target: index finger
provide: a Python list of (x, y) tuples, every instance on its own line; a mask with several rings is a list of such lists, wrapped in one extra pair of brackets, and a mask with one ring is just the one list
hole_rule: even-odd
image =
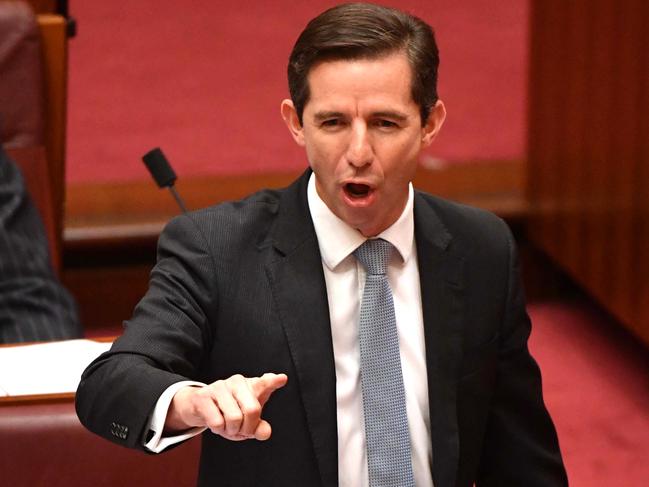
[(250, 387), (262, 406), (266, 403), (273, 392), (287, 384), (288, 378), (286, 374), (266, 373), (260, 377), (258, 377), (249, 379), (250, 383)]

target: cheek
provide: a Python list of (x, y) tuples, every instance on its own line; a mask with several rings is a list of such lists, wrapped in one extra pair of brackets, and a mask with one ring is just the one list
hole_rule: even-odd
[(319, 172), (321, 177), (331, 177), (337, 173), (340, 159), (337, 155), (336, 147), (329, 144), (308, 143), (306, 147), (306, 153), (309, 163), (313, 170)]
[(422, 142), (421, 138), (418, 134), (414, 134), (409, 137), (402, 141), (402, 142), (399, 146), (399, 150), (403, 158), (411, 159), (417, 157), (420, 152), (422, 148)]
[(418, 140), (406, 140), (399, 143), (393, 143), (390, 147), (390, 152), (387, 158), (388, 164), (384, 166), (384, 172), (391, 175), (395, 179), (399, 180), (404, 179), (410, 180), (416, 171), (418, 163), (418, 159), (420, 151), (420, 145)]

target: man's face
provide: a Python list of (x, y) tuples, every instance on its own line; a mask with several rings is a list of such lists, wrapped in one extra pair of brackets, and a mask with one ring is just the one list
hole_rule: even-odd
[(378, 59), (342, 60), (323, 62), (314, 66), (308, 74), (310, 97), (303, 111), (303, 125), (299, 124), (292, 102), (286, 99), (282, 104), (282, 114), (296, 142), (305, 147), (309, 163), (315, 174), (318, 194), (333, 213), (366, 236), (375, 236), (397, 220), (404, 208), (408, 194), (408, 185), (414, 176), (421, 149), (432, 142), (443, 122), (445, 116), (444, 105), (440, 102), (433, 108), (426, 124), (422, 126), (419, 106), (411, 98), (411, 69), (404, 52), (399, 52)]

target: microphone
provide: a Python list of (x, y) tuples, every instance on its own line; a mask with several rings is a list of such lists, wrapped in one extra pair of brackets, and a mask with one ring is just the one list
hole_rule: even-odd
[(142, 159), (158, 186), (161, 188), (167, 187), (172, 194), (183, 213), (187, 213), (186, 207), (182, 199), (175, 189), (174, 184), (177, 178), (176, 174), (163, 153), (159, 147), (158, 147), (151, 150), (142, 157)]

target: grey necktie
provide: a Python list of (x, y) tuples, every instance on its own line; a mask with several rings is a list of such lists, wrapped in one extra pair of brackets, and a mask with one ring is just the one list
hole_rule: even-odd
[(393, 299), (386, 273), (387, 264), (394, 246), (382, 239), (368, 240), (353, 252), (356, 257), (365, 268), (367, 273), (360, 314), (359, 338), (361, 361), (361, 378), (368, 462), (369, 482), (370, 487), (406, 487), (415, 485), (412, 470), (410, 441), (405, 400), (405, 396)]

